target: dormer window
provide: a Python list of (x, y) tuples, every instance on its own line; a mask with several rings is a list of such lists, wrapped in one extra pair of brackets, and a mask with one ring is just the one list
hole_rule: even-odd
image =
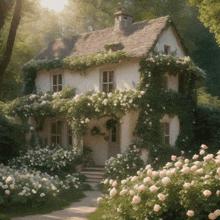
[(101, 86), (102, 92), (109, 93), (113, 91), (114, 87), (114, 71), (103, 71), (101, 74)]
[(58, 92), (62, 90), (62, 85), (63, 79), (62, 74), (55, 74), (53, 75), (52, 76), (52, 88), (53, 92)]
[(164, 45), (164, 52), (166, 55), (170, 54), (170, 46), (166, 45)]

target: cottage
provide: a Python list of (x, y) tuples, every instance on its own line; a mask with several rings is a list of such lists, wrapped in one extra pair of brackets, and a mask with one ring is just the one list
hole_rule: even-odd
[[(68, 38), (59, 39), (52, 42), (37, 55), (33, 60), (38, 61), (48, 59), (59, 60), (65, 58), (70, 60), (75, 57), (85, 57), (91, 55), (101, 53), (100, 57), (122, 52), (130, 55), (121, 59), (116, 62), (112, 61), (101, 62), (97, 65), (91, 65), (86, 69), (74, 69), (56, 66), (50, 70), (39, 68), (34, 79), (34, 83), (37, 93), (50, 91), (55, 93), (60, 91), (67, 86), (74, 86), (76, 89), (76, 95), (84, 94), (90, 91), (96, 93), (103, 92), (106, 94), (112, 94), (115, 90), (124, 91), (137, 91), (137, 87), (141, 79), (139, 71), (140, 67), (140, 61), (147, 57), (148, 53), (161, 52), (168, 55), (175, 51), (176, 57), (184, 58), (186, 53), (177, 31), (168, 16), (136, 23), (132, 23), (132, 15), (119, 7), (115, 15), (115, 25), (112, 27), (75, 36)], [(92, 155), (94, 164), (99, 165), (104, 165), (107, 159), (125, 151), (130, 142), (135, 138), (134, 133), (138, 120), (140, 109), (128, 111), (121, 118), (115, 119), (108, 117), (87, 119), (82, 122), (87, 124), (89, 129), (87, 133), (81, 137), (81, 143), (86, 146), (92, 148)], [(42, 132), (40, 134), (41, 138), (47, 138), (49, 146), (54, 143), (60, 144), (63, 147), (68, 147), (77, 143), (77, 138), (73, 134), (65, 116), (57, 118), (49, 118), (45, 121)], [(174, 146), (180, 131), (180, 121), (177, 115), (170, 117), (166, 113), (160, 120), (164, 143)], [(179, 75), (166, 73), (163, 77), (163, 86), (168, 90), (179, 91)], [(31, 123), (35, 125), (33, 118)]]

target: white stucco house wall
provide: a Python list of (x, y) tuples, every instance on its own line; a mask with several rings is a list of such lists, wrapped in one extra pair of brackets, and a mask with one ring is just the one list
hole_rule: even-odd
[[(43, 92), (52, 91), (56, 92), (67, 86), (72, 86), (76, 87), (76, 94), (83, 94), (89, 91), (100, 92), (109, 92), (113, 90), (135, 90), (140, 79), (139, 68), (139, 62), (149, 53), (154, 51), (168, 53), (175, 51), (177, 57), (185, 57), (185, 51), (177, 32), (170, 20), (169, 16), (159, 18), (136, 23), (132, 23), (132, 15), (120, 8), (115, 15), (115, 27), (109, 28), (80, 35), (74, 36), (70, 39), (59, 39), (54, 41), (40, 52), (34, 59), (37, 60), (47, 57), (52, 58), (58, 57), (81, 56), (105, 50), (103, 46), (108, 43), (120, 42), (125, 46), (121, 49), (131, 54), (133, 58), (128, 61), (124, 61), (117, 64), (107, 64), (97, 67), (93, 67), (86, 70), (86, 76), (68, 69), (54, 69), (49, 71), (41, 70), (37, 72), (35, 83), (38, 93)], [(137, 122), (139, 111), (127, 113), (118, 123), (115, 128), (114, 134), (106, 130), (104, 126), (106, 119), (98, 120), (100, 121), (92, 120), (88, 123), (91, 130), (97, 123), (103, 129), (102, 131), (108, 133), (110, 138), (106, 140), (101, 136), (93, 136), (89, 133), (83, 137), (83, 144), (92, 149), (93, 160), (96, 165), (104, 165), (106, 160), (112, 156), (116, 156), (119, 153), (123, 153), (134, 138), (133, 133)], [(63, 119), (48, 119), (45, 123), (43, 130), (40, 135), (43, 138), (47, 138), (49, 144), (53, 143), (53, 136), (52, 132), (53, 126), (60, 126), (61, 132), (59, 142), (63, 147), (67, 147), (76, 143), (74, 135), (69, 132), (68, 123)], [(180, 125), (178, 117), (169, 118), (167, 114), (160, 120), (164, 127), (165, 142), (174, 145), (179, 133)], [(166, 72), (166, 83), (167, 89), (172, 89), (178, 92), (179, 82), (178, 77), (171, 76)], [(107, 77), (106, 88), (104, 85), (104, 77)]]

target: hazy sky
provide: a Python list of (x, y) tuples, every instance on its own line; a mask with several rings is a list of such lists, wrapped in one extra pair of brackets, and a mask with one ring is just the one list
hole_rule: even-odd
[(68, 4), (67, 3), (67, 0), (41, 0), (41, 5), (44, 7), (49, 7), (47, 8), (52, 9), (58, 12), (59, 12), (63, 9), (64, 5)]

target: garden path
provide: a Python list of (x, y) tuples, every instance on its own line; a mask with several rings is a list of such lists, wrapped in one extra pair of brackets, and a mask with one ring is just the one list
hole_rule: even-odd
[(90, 213), (95, 211), (97, 202), (97, 198), (101, 196), (101, 192), (99, 191), (86, 191), (88, 192), (83, 192), (85, 193), (87, 197), (83, 198), (80, 202), (76, 202), (72, 203), (69, 207), (64, 208), (64, 209), (59, 211), (55, 211), (51, 213), (45, 214), (35, 215), (31, 216), (21, 217), (12, 218), (11, 220), (87, 220), (87, 218)]

